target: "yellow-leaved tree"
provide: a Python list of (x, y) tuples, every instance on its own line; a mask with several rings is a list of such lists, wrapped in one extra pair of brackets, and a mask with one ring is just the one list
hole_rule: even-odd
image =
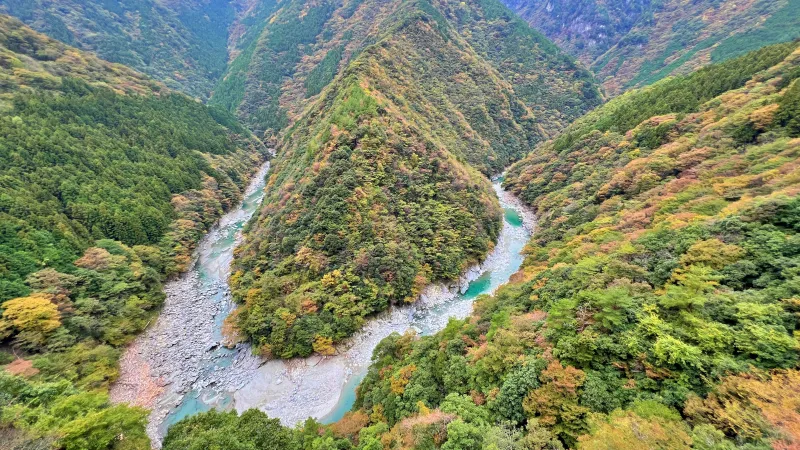
[(34, 293), (29, 296), (17, 298), (2, 303), (3, 312), (0, 321), (0, 337), (6, 337), (14, 335), (17, 342), (24, 346), (39, 346), (44, 345), (49, 335), (61, 326), (60, 315), (56, 306), (52, 301), (52, 295), (43, 293)]

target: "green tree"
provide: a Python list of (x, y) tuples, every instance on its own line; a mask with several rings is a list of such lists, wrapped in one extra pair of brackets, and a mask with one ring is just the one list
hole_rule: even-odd
[(264, 413), (258, 410), (250, 409), (239, 416), (235, 411), (221, 412), (214, 410), (189, 417), (170, 428), (163, 442), (163, 449), (168, 450), (221, 450), (225, 449), (248, 450), (287, 450), (300, 449), (293, 430), (283, 427), (277, 419), (271, 419)]

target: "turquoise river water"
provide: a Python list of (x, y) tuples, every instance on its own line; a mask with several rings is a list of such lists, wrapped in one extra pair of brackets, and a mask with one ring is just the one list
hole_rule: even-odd
[[(181, 285), (166, 288), (169, 308), (171, 296), (180, 298), (174, 302), (190, 300), (189, 308), (198, 311), (211, 311), (206, 321), (197, 325), (183, 324), (179, 320), (159, 326), (174, 328), (184, 326), (191, 330), (151, 329), (148, 345), (159, 345), (161, 335), (180, 332), (201, 343), (201, 357), (186, 357), (187, 362), (165, 367), (162, 373), (179, 370), (188, 372), (184, 377), (170, 377), (152, 409), (149, 432), (155, 442), (160, 442), (168, 427), (185, 417), (214, 408), (243, 410), (254, 406), (291, 425), (311, 415), (324, 423), (335, 422), (351, 409), (356, 398), (356, 388), (367, 372), (372, 349), (386, 335), (411, 329), (422, 335), (435, 333), (445, 327), (450, 318), (465, 318), (471, 311), (473, 302), (479, 295), (492, 293), (518, 270), (523, 261), (522, 250), (530, 237), (534, 219), (513, 196), (501, 189), (499, 179), (493, 183), (504, 212), (502, 232), (494, 249), (480, 267), (474, 267), (460, 283), (442, 287), (415, 305), (398, 308), (372, 320), (350, 345), (342, 345), (340, 354), (332, 357), (287, 361), (260, 361), (245, 343), (231, 349), (221, 346), (223, 321), (233, 309), (227, 282), (233, 251), (240, 240), (240, 231), (256, 211), (263, 198), (265, 169), (251, 185), (242, 204), (222, 218), (219, 224), (199, 245), (195, 264)], [(181, 350), (182, 340), (175, 344), (173, 339), (166, 350), (181, 358), (196, 351), (198, 344)], [(147, 360), (151, 367), (165, 360)]]

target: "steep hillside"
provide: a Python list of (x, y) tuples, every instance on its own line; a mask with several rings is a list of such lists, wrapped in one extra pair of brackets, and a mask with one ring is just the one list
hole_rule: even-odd
[(437, 1), (433, 3), (454, 26), (462, 36), (488, 64), (495, 68), (513, 88), (515, 94), (533, 113), (534, 123), (537, 129), (527, 131), (533, 135), (535, 142), (553, 135), (589, 109), (600, 104), (602, 99), (591, 75), (543, 35), (526, 24), (498, 1), (485, 0), (476, 2)]
[(223, 74), (227, 67), (229, 29), (237, 17), (237, 8), (246, 8), (237, 2), (235, 6), (226, 0), (65, 0), (0, 0), (0, 11), (18, 18), (33, 28), (74, 47), (94, 52), (103, 59), (123, 64), (148, 74), (170, 87), (201, 98), (206, 98), (217, 79)]
[(650, 84), (670, 75), (690, 72), (700, 66), (734, 57), (769, 44), (787, 41), (800, 37), (800, 0), (748, 0), (741, 2), (710, 0), (689, 1), (673, 0), (658, 2), (647, 0), (626, 1), (620, 0), (505, 0), (506, 4), (528, 21), (532, 26), (540, 30), (591, 68), (610, 94), (616, 95), (629, 88)]
[(116, 378), (119, 349), (147, 325), (163, 300), (162, 282), (188, 265), (193, 246), (221, 213), (239, 200), (246, 180), (266, 157), (266, 149), (224, 111), (210, 109), (184, 95), (171, 92), (137, 72), (111, 64), (47, 38), (5, 16), (0, 16), (0, 75), (3, 79), (0, 112), (0, 363), (0, 441), (15, 448), (115, 448), (122, 438), (131, 449), (149, 446), (144, 431), (145, 411), (109, 404), (105, 389)]
[(436, 336), (393, 335), (382, 342), (373, 353), (373, 365), (359, 388), (355, 409), (338, 422), (325, 427), (311, 419), (295, 429), (285, 428), (253, 409), (241, 415), (215, 412), (197, 415), (174, 426), (165, 440), (165, 450), (209, 447), (227, 440), (265, 450), (277, 441), (285, 449), (345, 448), (370, 449), (623, 449), (632, 448), (761, 450), (796, 447), (800, 439), (798, 431), (798, 321), (800, 216), (798, 212), (800, 141), (800, 51), (797, 44), (783, 44), (626, 94), (591, 113), (508, 171), (507, 185), (528, 198), (542, 218), (522, 270), (493, 297), (481, 296), (470, 319), (452, 322)]
[[(284, 357), (328, 351), (323, 344), (350, 336), (369, 314), (386, 309), (390, 303), (413, 301), (426, 284), (437, 279), (456, 278), (465, 267), (485, 255), (498, 235), (500, 210), (487, 179), (467, 164), (464, 158), (482, 162), (491, 154), (489, 145), (468, 121), (475, 113), (457, 103), (483, 98), (501, 108), (509, 103), (501, 87), (486, 80), (486, 68), (461, 62), (468, 47), (447, 29), (439, 30), (434, 18), (418, 10), (418, 2), (407, 2), (393, 14), (398, 14), (396, 25), (375, 45), (364, 51), (292, 128), (284, 138), (268, 186), (270, 190), (257, 222), (249, 229), (235, 265), (232, 283), (235, 297), (244, 304), (238, 314), (238, 328), (267, 354)], [(447, 78), (458, 75), (463, 81), (463, 91), (448, 99)], [(480, 126), (502, 137), (502, 123), (480, 122)], [(422, 70), (429, 86), (438, 86), (441, 92), (418, 90)], [(511, 136), (520, 132), (519, 126), (509, 121)]]
[(578, 58), (588, 66), (626, 36), (641, 18), (645, 20), (656, 8), (654, 0), (503, 0), (505, 4), (533, 27), (546, 35), (562, 48)]
[[(717, 441), (725, 436), (763, 446), (767, 441), (800, 438), (770, 413), (768, 404), (797, 401), (796, 392), (770, 393), (771, 385), (789, 375), (781, 371), (741, 375), (756, 369), (794, 368), (798, 357), (796, 310), (792, 299), (798, 294), (793, 268), (798, 258), (797, 169), (800, 54), (795, 43), (773, 47), (626, 95), (595, 111), (509, 170), (507, 185), (528, 200), (539, 211), (541, 228), (534, 238), (519, 284), (497, 299), (484, 304), (478, 315), (508, 330), (528, 314), (538, 314), (545, 345), (534, 345), (554, 358), (538, 378), (543, 384), (522, 407), (529, 417), (546, 417), (562, 439), (590, 432), (581, 442), (596, 443), (619, 436), (627, 423), (648, 418), (635, 402), (651, 398), (681, 411), (685, 424), (662, 416), (685, 439)], [(607, 412), (633, 404), (629, 411), (612, 413), (607, 419), (581, 430), (580, 423), (533, 403), (560, 374), (568, 374), (576, 384), (570, 395), (579, 418), (592, 411)], [(506, 326), (497, 321), (502, 314), (512, 315)], [(730, 402), (742, 407), (735, 413), (723, 405)]]
[(468, 7), (461, 3), (408, 0), (400, 2), (368, 1), (340, 6), (325, 2), (290, 2), (274, 14), (253, 46), (241, 54), (211, 100), (235, 109), (257, 129), (277, 131), (292, 123), (282, 135), (266, 201), (238, 253), (231, 282), (234, 296), (242, 305), (230, 322), (265, 355), (287, 358), (332, 351), (330, 345), (354, 333), (368, 315), (385, 310), (390, 304), (414, 301), (429, 282), (457, 278), (463, 270), (487, 254), (496, 238), (500, 224), (498, 204), (484, 175), (496, 174), (573, 116), (600, 100), (588, 74), (498, 3), (490, 1)]
[[(222, 82), (216, 87), (212, 101), (236, 113), (255, 130), (277, 133), (298, 117), (309, 103), (306, 99), (315, 97), (365, 48), (377, 41), (384, 30), (393, 26), (394, 14), (402, 2), (350, 0), (342, 4), (323, 0), (307, 1), (294, 0), (282, 5), (263, 27), (260, 36), (251, 42), (232, 63)], [(536, 127), (530, 131), (537, 138), (562, 126), (601, 101), (588, 73), (576, 65), (545, 38), (525, 25), (496, 0), (466, 3), (447, 0), (434, 2), (429, 7), (441, 16), (442, 26), (455, 27), (455, 32), (471, 46), (480, 61), (490, 64), (503, 80), (510, 84), (518, 96), (535, 114)]]
[(164, 86), (133, 70), (121, 65), (108, 63), (90, 54), (85, 53), (35, 32), (16, 19), (0, 14), (0, 96), (8, 98), (22, 91), (59, 90), (62, 77), (70, 77), (79, 78), (94, 86), (105, 86), (122, 93), (156, 94), (165, 90)]

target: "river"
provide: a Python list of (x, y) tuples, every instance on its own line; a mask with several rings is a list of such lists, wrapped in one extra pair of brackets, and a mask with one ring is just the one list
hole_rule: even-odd
[(491, 294), (517, 271), (523, 260), (521, 252), (535, 225), (533, 215), (511, 194), (501, 189), (499, 179), (492, 182), (504, 212), (503, 226), (497, 244), (484, 262), (469, 269), (459, 281), (429, 286), (416, 304), (392, 309), (369, 320), (365, 327), (345, 343), (338, 346), (336, 356), (264, 361), (253, 355), (246, 343), (231, 349), (220, 346), (222, 323), (233, 307), (227, 282), (233, 251), (241, 239), (241, 229), (252, 216), (263, 198), (264, 179), (268, 168), (267, 163), (254, 178), (241, 205), (225, 215), (201, 242), (196, 251), (196, 261), (188, 272), (165, 286), (167, 298), (158, 320), (128, 348), (122, 358), (120, 379), (111, 389), (112, 401), (131, 403), (151, 409), (148, 432), (155, 446), (159, 445), (169, 426), (189, 415), (214, 408), (243, 410), (257, 408), (291, 426), (311, 416), (328, 423), (338, 420), (351, 408), (355, 399), (355, 389), (368, 370), (373, 347), (392, 332), (416, 331), (421, 334), (430, 334), (441, 330), (451, 317), (463, 318), (471, 313), (473, 299), (482, 294)]

